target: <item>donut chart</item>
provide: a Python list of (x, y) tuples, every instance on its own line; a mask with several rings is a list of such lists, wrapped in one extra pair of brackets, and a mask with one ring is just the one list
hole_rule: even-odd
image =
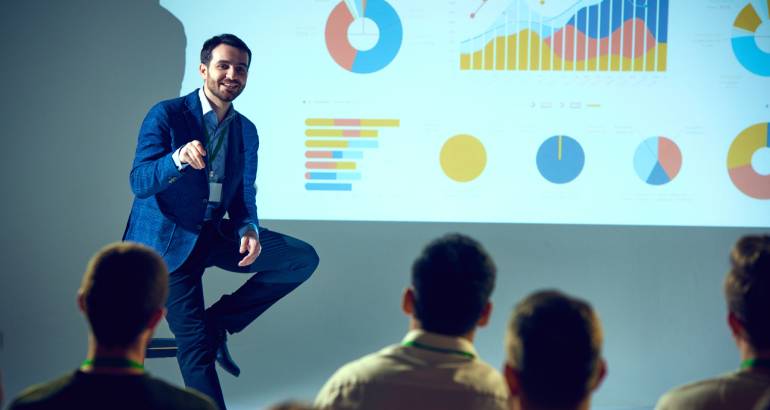
[(573, 138), (566, 136), (553, 136), (544, 141), (537, 152), (536, 161), (538, 169), (543, 177), (550, 182), (557, 184), (562, 184), (570, 182), (579, 176), (582, 171), (585, 161), (585, 155), (581, 145)]
[[(757, 2), (757, 8), (751, 2), (741, 9), (733, 24), (732, 47), (737, 60), (749, 71), (760, 76), (770, 76), (770, 38), (768, 38), (770, 31), (770, 6), (763, 2)], [(760, 41), (764, 46), (759, 46)]]
[(770, 174), (766, 175), (759, 174), (752, 166), (752, 159), (754, 154), (761, 149), (770, 149), (770, 138), (768, 138), (770, 124), (766, 123), (760, 123), (752, 126), (746, 129), (739, 134), (732, 143), (729, 150), (727, 160), (728, 171), (732, 181), (739, 190), (748, 196), (757, 199), (770, 199)]
[[(399, 52), (403, 36), (403, 31), (400, 19), (393, 7), (386, 0), (357, 0), (354, 5), (349, 7), (345, 1), (340, 1), (333, 9), (327, 20), (325, 34), (327, 50), (336, 63), (347, 70), (355, 73), (366, 74), (378, 71), (390, 64)], [(355, 21), (364, 18), (368, 19), (374, 22), (379, 30), (379, 37), (376, 44), (370, 50), (358, 50), (351, 43), (348, 37), (348, 30)]]
[(645, 140), (640, 144), (635, 153), (634, 158), (634, 167), (637, 174), (645, 183), (652, 185), (663, 185), (672, 181), (678, 174), (682, 165), (682, 155), (677, 145), (671, 140), (665, 137), (653, 137)]

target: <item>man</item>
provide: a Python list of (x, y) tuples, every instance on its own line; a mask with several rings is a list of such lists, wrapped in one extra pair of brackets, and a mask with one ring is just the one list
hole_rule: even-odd
[(151, 377), (143, 371), (144, 352), (151, 335), (164, 314), (164, 305), (168, 292), (168, 273), (164, 262), (154, 251), (142, 245), (129, 243), (116, 243), (103, 248), (90, 261), (77, 296), (77, 302), (90, 327), (87, 358), (77, 371), (48, 383), (28, 389), (10, 405), (11, 410), (74, 409), (216, 409), (214, 403), (200, 393), (181, 389)]
[[(185, 383), (210, 396), (224, 410), (225, 403), (214, 364), (216, 360), (227, 371), (237, 376), (240, 370), (230, 357), (225, 345), (226, 335), (241, 331), (274, 303), (305, 281), (317, 267), (318, 257), (311, 246), (299, 240), (258, 226), (254, 184), (257, 168), (258, 135), (254, 125), (234, 109), (232, 102), (245, 88), (252, 53), (243, 41), (230, 33), (207, 39), (202, 48), (199, 70), (204, 86), (186, 96), (159, 103), (150, 110), (141, 127), (130, 182), (135, 198), (123, 238), (146, 244), (160, 252), (170, 270), (167, 320), (178, 345), (177, 357)], [(256, 273), (232, 294), (224, 296), (207, 309), (204, 305), (202, 278), (205, 269), (212, 266), (239, 273)]]
[(586, 410), (590, 408), (591, 393), (598, 388), (606, 373), (606, 362), (601, 358), (602, 332), (598, 317), (588, 303), (556, 291), (540, 291), (529, 296), (517, 305), (508, 326), (506, 337), (506, 348), (507, 360), (503, 370), (510, 390), (512, 408), (524, 410), (550, 409), (571, 410)]
[(492, 260), (478, 242), (466, 236), (455, 234), (442, 237), (429, 244), (413, 264), (411, 286), (405, 290), (402, 299), (402, 309), (410, 318), (410, 330), (401, 344), (393, 345), (345, 365), (335, 373), (320, 391), (315, 402), (316, 408), (325, 409), (505, 409), (507, 404), (507, 393), (504, 381), (498, 372), (479, 358), (473, 346), (473, 341), (476, 328), (487, 324), (493, 308), (489, 299), (494, 286), (496, 270)]
[(740, 354), (740, 369), (721, 376), (689, 384), (673, 389), (660, 398), (656, 406), (658, 410), (681, 409), (737, 409), (753, 409), (764, 392), (770, 389), (770, 235), (742, 237), (731, 251), (731, 267), (724, 282), (724, 290), (728, 311), (727, 322)]

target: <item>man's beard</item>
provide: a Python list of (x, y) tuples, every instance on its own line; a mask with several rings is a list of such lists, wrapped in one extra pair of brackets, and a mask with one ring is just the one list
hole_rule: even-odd
[(238, 97), (243, 90), (243, 86), (240, 82), (238, 86), (235, 90), (228, 93), (220, 91), (220, 86), (224, 87), (224, 84), (217, 81), (213, 79), (209, 78), (207, 82), (207, 87), (209, 91), (216, 97), (222, 101), (227, 102), (231, 102)]

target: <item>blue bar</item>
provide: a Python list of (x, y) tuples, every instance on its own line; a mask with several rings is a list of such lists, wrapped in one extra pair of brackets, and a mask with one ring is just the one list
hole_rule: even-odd
[(610, 34), (610, 28), (609, 24), (610, 20), (610, 4), (609, 0), (604, 0), (601, 4), (601, 23), (600, 38), (607, 38)]
[(668, 27), (669, 0), (660, 0), (659, 7), (659, 19), (658, 23), (659, 29), (657, 39), (658, 43), (667, 43)]
[(378, 141), (374, 140), (352, 140), (348, 141), (348, 147), (351, 148), (377, 148), (378, 146)]
[(315, 180), (361, 180), (361, 174), (357, 172), (339, 172), (341, 173), (333, 172), (308, 172), (308, 179)]
[(332, 157), (335, 159), (362, 159), (363, 157), (363, 152), (359, 151), (332, 151)]
[(340, 183), (305, 183), (306, 190), (311, 191), (352, 191), (352, 184)]

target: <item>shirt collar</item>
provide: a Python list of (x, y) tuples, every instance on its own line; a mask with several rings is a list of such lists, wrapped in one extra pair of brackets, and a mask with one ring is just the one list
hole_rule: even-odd
[[(199, 98), (202, 109), (202, 115), (204, 118), (210, 113), (214, 111), (208, 99), (205, 94), (203, 87), (200, 87), (198, 94)], [(230, 119), (234, 115), (235, 111), (234, 106), (233, 108), (232, 102), (228, 111), (222, 121), (223, 123)]]
[(444, 335), (430, 332), (420, 329), (412, 329), (407, 333), (402, 342), (404, 343), (411, 342), (415, 342), (442, 349), (452, 350), (466, 352), (478, 357), (472, 342), (464, 338)]

